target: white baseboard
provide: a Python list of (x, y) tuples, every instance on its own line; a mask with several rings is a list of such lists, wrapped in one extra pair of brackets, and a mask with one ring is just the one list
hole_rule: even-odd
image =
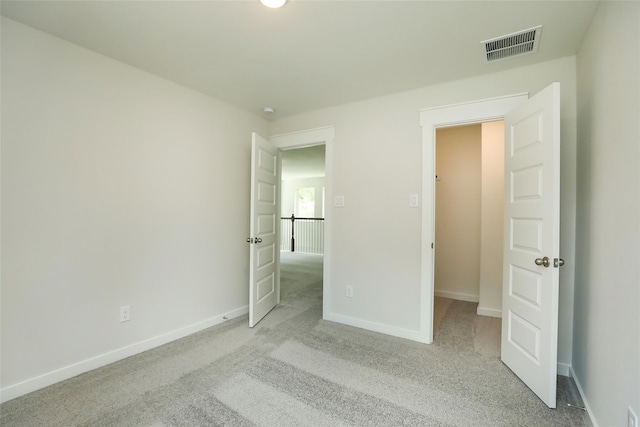
[(557, 375), (559, 375), (567, 377), (571, 377), (571, 365), (563, 363), (558, 362), (557, 365)]
[(0, 389), (0, 404), (18, 397), (92, 370), (140, 353), (211, 327), (228, 320), (248, 313), (248, 305), (240, 308), (169, 332), (87, 359), (41, 375)]
[(439, 290), (435, 290), (434, 293), (435, 296), (457, 300), (472, 302), (479, 302), (479, 297), (478, 295), (455, 292), (445, 291)]
[(570, 372), (570, 376), (574, 381), (577, 387), (579, 393), (583, 402), (585, 408), (590, 422), (591, 422), (592, 427), (599, 427), (598, 424), (592, 415), (593, 413), (587, 400), (583, 389), (578, 378), (575, 373), (572, 366), (569, 367)]
[(332, 321), (338, 323), (380, 333), (423, 343), (426, 343), (426, 338), (422, 332), (418, 330), (411, 330), (387, 325), (383, 324), (331, 313), (327, 313), (324, 317), (324, 320)]
[(494, 309), (478, 306), (477, 310), (477, 314), (479, 315), (493, 317), (498, 318), (502, 318), (502, 312), (503, 311)]

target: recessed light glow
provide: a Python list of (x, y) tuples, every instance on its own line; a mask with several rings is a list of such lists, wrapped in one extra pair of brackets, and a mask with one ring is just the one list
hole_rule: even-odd
[(261, 3), (267, 7), (272, 8), (278, 8), (283, 7), (287, 0), (260, 0)]

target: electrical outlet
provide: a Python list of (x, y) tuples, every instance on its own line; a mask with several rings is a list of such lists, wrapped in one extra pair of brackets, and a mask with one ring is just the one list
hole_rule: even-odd
[(346, 286), (346, 296), (350, 298), (354, 297), (353, 296), (353, 287), (351, 286)]
[(130, 306), (124, 306), (120, 307), (120, 322), (126, 322), (130, 320)]
[(628, 427), (640, 427), (638, 419), (638, 417), (634, 412), (631, 407), (628, 407)]

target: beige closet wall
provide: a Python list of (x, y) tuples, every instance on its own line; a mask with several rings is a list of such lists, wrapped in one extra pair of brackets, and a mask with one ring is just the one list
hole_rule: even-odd
[(501, 120), (482, 124), (481, 136), (482, 142), (482, 167), (481, 214), (480, 247), (481, 254), (478, 314), (497, 317), (501, 317), (502, 293), (503, 242), (504, 226), (503, 216), (504, 196), (504, 122)]
[(477, 302), (479, 297), (480, 259), (481, 178), (481, 124), (438, 129), (436, 133), (436, 210), (435, 275), (435, 295), (455, 299)]
[(504, 127), (502, 121), (438, 129), (436, 139), (436, 217), (435, 294), (444, 297), (475, 302), (479, 302), (478, 313), (497, 317), (501, 316), (503, 208), (503, 144)]

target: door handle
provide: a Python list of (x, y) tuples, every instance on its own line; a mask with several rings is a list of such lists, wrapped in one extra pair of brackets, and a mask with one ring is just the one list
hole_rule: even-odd
[(250, 237), (246, 239), (247, 244), (248, 243), (252, 243), (254, 242), (253, 238), (250, 238)]
[(255, 243), (260, 243), (262, 242), (262, 238), (256, 237), (255, 239)]
[(542, 258), (536, 258), (535, 260), (535, 264), (539, 266), (543, 266), (546, 268), (550, 266), (550, 259), (546, 256)]
[(262, 238), (258, 238), (260, 237), (252, 238), (250, 237), (246, 239), (246, 242), (251, 244), (254, 243), (260, 243), (262, 242)]
[(554, 266), (555, 268), (562, 267), (565, 263), (565, 261), (561, 258), (554, 258)]

